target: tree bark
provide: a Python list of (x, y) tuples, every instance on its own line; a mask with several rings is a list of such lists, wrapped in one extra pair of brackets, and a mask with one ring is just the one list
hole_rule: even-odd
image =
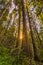
[(34, 52), (34, 59), (40, 61), (39, 56), (40, 58), (38, 51), (38, 49), (35, 43), (34, 36), (31, 24), (31, 22), (28, 10), (27, 8), (27, 13), (29, 24), (31, 37), (32, 39), (33, 48)]
[(26, 21), (26, 17), (25, 19), (26, 16), (25, 11), (24, 2), (25, 1), (21, 0), (22, 7), (22, 11), (23, 21), (23, 46), (25, 53), (26, 51), (29, 56), (29, 49), (28, 46), (29, 48), (28, 43), (28, 37), (27, 32)]
[(20, 38), (19, 40), (20, 36), (20, 27), (21, 17), (20, 8), (20, 4), (19, 6), (19, 12), (18, 10), (19, 14), (19, 18), (18, 27), (18, 35), (16, 47), (20, 46), (19, 45)]

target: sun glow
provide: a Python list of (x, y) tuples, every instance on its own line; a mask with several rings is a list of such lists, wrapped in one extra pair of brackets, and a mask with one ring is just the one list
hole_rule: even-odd
[(21, 30), (20, 34), (20, 38), (22, 41), (23, 37), (23, 34)]

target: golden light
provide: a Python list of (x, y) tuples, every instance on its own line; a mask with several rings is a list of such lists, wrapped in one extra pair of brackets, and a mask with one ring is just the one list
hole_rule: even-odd
[(20, 34), (20, 38), (22, 41), (23, 37), (23, 34), (21, 30)]

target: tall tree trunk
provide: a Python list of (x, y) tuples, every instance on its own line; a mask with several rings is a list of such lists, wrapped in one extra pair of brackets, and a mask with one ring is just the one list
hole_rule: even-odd
[(20, 54), (22, 46), (22, 39), (20, 39), (21, 35), (21, 7), (19, 2), (19, 12), (18, 10), (19, 14), (19, 18), (18, 27), (18, 38), (16, 47), (18, 47), (18, 56)]
[(30, 32), (32, 40), (33, 47), (34, 53), (34, 59), (40, 61), (39, 56), (40, 58), (38, 51), (38, 49), (35, 43), (34, 36), (31, 24), (31, 20), (29, 19), (31, 19), (29, 15), (28, 8), (27, 9), (27, 13), (29, 24), (30, 28)]
[[(33, 24), (36, 32), (36, 35), (38, 39), (40, 45), (42, 44), (42, 42), (40, 38), (39, 34), (36, 28), (35, 22), (33, 20)], [(39, 46), (39, 48), (43, 47), (41, 46)]]
[(20, 36), (20, 27), (21, 17), (20, 8), (20, 4), (19, 6), (19, 12), (18, 10), (19, 14), (19, 18), (18, 27), (18, 38), (16, 46), (17, 48), (19, 45), (20, 38), (19, 40)]
[(28, 46), (29, 48), (28, 43), (28, 38), (26, 25), (26, 20), (25, 16), (26, 18), (25, 11), (24, 2), (25, 1), (21, 0), (22, 7), (22, 11), (23, 21), (23, 46), (25, 53), (26, 51), (29, 56), (28, 51), (29, 53), (29, 49)]

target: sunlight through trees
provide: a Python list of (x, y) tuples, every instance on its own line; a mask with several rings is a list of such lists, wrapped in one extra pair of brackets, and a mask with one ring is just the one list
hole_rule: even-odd
[[(10, 54), (11, 57), (12, 55), (12, 59), (14, 56), (15, 61), (13, 62), (12, 60), (14, 59), (11, 60), (12, 62), (13, 63), (9, 65), (16, 65), (14, 64), (18, 65), (16, 64), (19, 63), (19, 65), (27, 65), (24, 63), (28, 63), (26, 64), (29, 65), (30, 62), (30, 65), (34, 65), (32, 64), (37, 65), (35, 64), (39, 65), (43, 65), (39, 63), (42, 63), (43, 61), (43, 1), (41, 0), (0, 0), (0, 47), (1, 48), (1, 47), (5, 49), (4, 50), (2, 49), (2, 52), (1, 52), (1, 49), (0, 51), (1, 55), (2, 53), (3, 52), (4, 53), (6, 54), (8, 50), (8, 58)], [(29, 63), (27, 60), (28, 59), (29, 60), (30, 59)], [(19, 62), (20, 60), (21, 64)], [(23, 61), (24, 64), (22, 64)], [(22, 60), (21, 58), (22, 56)], [(38, 63), (40, 64), (37, 64)]]

